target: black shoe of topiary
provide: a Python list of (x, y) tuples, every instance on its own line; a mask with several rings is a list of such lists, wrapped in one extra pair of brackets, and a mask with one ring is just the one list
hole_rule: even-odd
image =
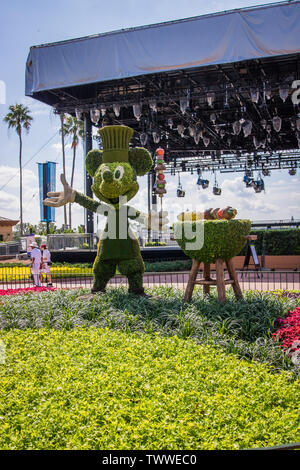
[(99, 289), (93, 287), (91, 288), (91, 292), (92, 294), (101, 293), (105, 293), (105, 288), (101, 289)]
[(138, 288), (134, 289), (129, 289), (128, 293), (131, 294), (137, 295), (139, 296), (153, 300), (157, 300), (161, 299), (160, 297), (156, 296), (152, 296), (145, 293), (144, 288)]
[(93, 298), (95, 294), (103, 294), (105, 293), (105, 289), (98, 289), (92, 288), (90, 294), (85, 294), (81, 296), (77, 297), (77, 300), (88, 300)]

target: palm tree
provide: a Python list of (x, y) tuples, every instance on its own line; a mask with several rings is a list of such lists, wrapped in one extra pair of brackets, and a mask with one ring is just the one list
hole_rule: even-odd
[[(73, 185), (74, 176), (75, 168), (76, 155), (77, 147), (79, 142), (79, 138), (84, 138), (84, 126), (83, 121), (79, 120), (75, 117), (69, 116), (66, 121), (64, 127), (64, 135), (71, 135), (72, 139), (71, 146), (73, 150), (73, 159), (72, 164), (71, 179), (70, 184), (72, 188)], [(71, 204), (69, 204), (69, 222), (70, 228), (72, 228), (71, 209)]]
[(17, 104), (9, 106), (9, 112), (4, 118), (4, 122), (8, 123), (8, 128), (12, 128), (15, 129), (19, 137), (19, 162), (20, 184), (20, 231), (22, 237), (23, 235), (23, 208), (22, 195), (23, 191), (22, 184), (22, 128), (28, 133), (30, 129), (31, 125), (32, 117), (29, 113), (31, 112), (28, 107), (21, 104)]

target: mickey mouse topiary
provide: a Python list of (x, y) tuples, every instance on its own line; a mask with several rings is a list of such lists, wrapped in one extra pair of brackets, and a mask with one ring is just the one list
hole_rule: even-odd
[(94, 274), (94, 283), (92, 293), (103, 291), (110, 278), (114, 276), (117, 267), (128, 279), (130, 292), (141, 295), (145, 295), (143, 285), (143, 273), (145, 269), (138, 241), (129, 226), (129, 219), (139, 221), (149, 228), (156, 229), (160, 228), (167, 223), (166, 213), (158, 214), (151, 214), (151, 218), (144, 214), (125, 204), (136, 195), (139, 189), (136, 177), (146, 174), (151, 168), (153, 163), (150, 153), (144, 148), (138, 147), (129, 149), (129, 143), (133, 133), (132, 129), (126, 126), (106, 126), (99, 130), (104, 150), (91, 150), (86, 157), (86, 168), (88, 172), (94, 179), (92, 189), (100, 202), (76, 191), (69, 186), (62, 174), (61, 179), (64, 186), (64, 192), (48, 193), (49, 198), (42, 202), (46, 205), (58, 207), (71, 202), (76, 202), (87, 209), (107, 217), (107, 223), (98, 245), (97, 255), (93, 266)]

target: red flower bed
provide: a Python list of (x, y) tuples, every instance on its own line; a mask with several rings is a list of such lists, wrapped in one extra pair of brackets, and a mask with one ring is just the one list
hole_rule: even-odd
[(0, 296), (11, 295), (21, 294), (29, 292), (42, 292), (51, 290), (55, 290), (55, 288), (51, 287), (45, 287), (41, 286), (43, 287), (30, 287), (26, 288), (8, 289), (0, 289)]
[(295, 311), (289, 311), (287, 317), (283, 319), (279, 318), (277, 321), (280, 327), (272, 336), (277, 338), (281, 342), (284, 349), (288, 349), (291, 348), (290, 351), (295, 351), (300, 349), (300, 307), (296, 307)]

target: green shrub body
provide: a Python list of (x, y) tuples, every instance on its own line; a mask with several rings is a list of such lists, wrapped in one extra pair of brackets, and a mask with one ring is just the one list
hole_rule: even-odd
[[(186, 255), (199, 261), (207, 263), (214, 263), (218, 259), (228, 260), (237, 255), (242, 249), (246, 243), (245, 236), (249, 234), (251, 228), (251, 224), (250, 220), (240, 220), (216, 220), (215, 221), (205, 220), (178, 222), (174, 224), (174, 234), (177, 242)], [(192, 226), (192, 231), (196, 233), (196, 224), (204, 224), (204, 243), (202, 248), (198, 250), (191, 250), (186, 248), (186, 243), (191, 243), (194, 241), (186, 238), (184, 228), (188, 228), (187, 225)], [(187, 233), (191, 233), (191, 231), (187, 229)]]

